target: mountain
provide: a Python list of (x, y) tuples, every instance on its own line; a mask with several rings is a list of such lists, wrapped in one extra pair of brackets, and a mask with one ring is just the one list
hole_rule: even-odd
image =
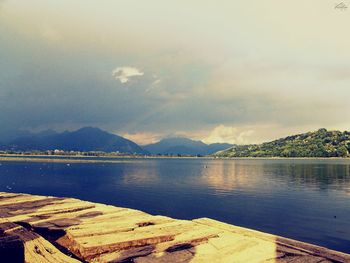
[(225, 143), (212, 143), (214, 144), (209, 144), (208, 147), (208, 154), (210, 154), (223, 150), (228, 149), (234, 146), (233, 144)]
[(346, 131), (345, 132), (335, 131), (328, 131), (325, 129), (319, 129), (318, 131), (305, 133), (286, 137), (270, 142), (252, 145), (242, 145), (233, 147), (227, 150), (217, 152), (213, 156), (222, 157), (345, 157), (349, 156), (350, 146), (350, 132)]
[(144, 154), (148, 153), (135, 143), (120, 136), (112, 134), (97, 128), (90, 127), (86, 127), (75, 131), (66, 131), (62, 133), (57, 133), (53, 131), (47, 131), (32, 135), (19, 138), (3, 146), (2, 148), (21, 151), (40, 150), (51, 150), (58, 149), (68, 151), (72, 150), (75, 151), (95, 151), (114, 152), (118, 151), (124, 153), (133, 153)]
[[(25, 130), (6, 130), (1, 132), (0, 133), (0, 145), (6, 144), (16, 139), (16, 138), (29, 136), (33, 134), (29, 131)], [(2, 126), (1, 128), (3, 128)]]
[(180, 137), (174, 138), (166, 138), (156, 143), (143, 146), (144, 149), (150, 153), (156, 155), (156, 154), (169, 155), (190, 155), (194, 156), (199, 155), (208, 155), (216, 152), (220, 150), (231, 148), (233, 144), (220, 144), (222, 143), (210, 144), (208, 145), (202, 142)]

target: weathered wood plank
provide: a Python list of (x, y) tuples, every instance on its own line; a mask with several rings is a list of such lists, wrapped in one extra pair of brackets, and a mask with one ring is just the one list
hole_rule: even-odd
[(316, 257), (326, 258), (330, 260), (334, 260), (336, 262), (350, 262), (350, 255), (342, 252), (335, 251), (322, 247), (303, 242), (281, 237), (266, 233), (232, 225), (221, 222), (207, 218), (201, 218), (193, 220), (194, 222), (209, 226), (218, 228), (248, 238), (253, 238), (266, 241), (275, 244), (277, 254), (286, 254), (298, 256), (303, 255), (312, 255)]
[(95, 236), (115, 233), (119, 232), (123, 232), (132, 231), (137, 228), (144, 226), (151, 225), (157, 225), (170, 222), (174, 222), (177, 221), (168, 217), (159, 216), (143, 215), (138, 217), (132, 218), (129, 217), (116, 220), (108, 221), (102, 221), (95, 223), (86, 224), (82, 224), (66, 229), (67, 234), (71, 237), (76, 238), (80, 237)]
[(250, 262), (350, 262), (350, 255), (305, 243), (231, 225), (205, 218), (190, 221), (186, 220), (178, 220), (163, 216), (153, 216), (141, 211), (125, 208), (93, 203), (70, 198), (45, 197), (22, 194), (0, 193), (0, 249), (12, 244), (19, 245), (16, 249), (20, 251), (20, 245), (19, 241), (23, 243), (24, 254), (26, 262), (79, 262), (69, 256), (70, 252), (82, 260), (90, 262), (136, 262), (140, 263), (155, 262)]
[(194, 222), (177, 220), (178, 221), (156, 225), (152, 225), (144, 227), (138, 227), (130, 231), (123, 231), (116, 233), (118, 234), (113, 233), (97, 236), (86, 236), (78, 237), (70, 236), (69, 231), (67, 234), (68, 239), (74, 241), (71, 245), (72, 249), (77, 249), (84, 258), (90, 258), (97, 249), (101, 253), (112, 252), (130, 248), (157, 244), (175, 239), (175, 236), (183, 232), (190, 231), (195, 226)]
[[(16, 239), (17, 241), (16, 253), (24, 253), (17, 256), (24, 258), (26, 262), (30, 262), (69, 263), (75, 263), (79, 261), (68, 256), (59, 251), (58, 249), (49, 242), (34, 232), (30, 231), (23, 227), (11, 222), (5, 222), (3, 219), (0, 225), (0, 230), (4, 235), (2, 236), (11, 239)], [(23, 249), (22, 252), (19, 245), (18, 247), (18, 242), (22, 242)]]

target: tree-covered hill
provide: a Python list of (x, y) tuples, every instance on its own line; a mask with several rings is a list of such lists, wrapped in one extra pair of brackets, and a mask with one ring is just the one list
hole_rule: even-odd
[(350, 132), (346, 131), (345, 132), (335, 131), (328, 131), (325, 129), (319, 129), (318, 131), (295, 135), (273, 141), (260, 144), (250, 145), (239, 145), (216, 153), (213, 155), (220, 157), (345, 157), (349, 156), (350, 148)]

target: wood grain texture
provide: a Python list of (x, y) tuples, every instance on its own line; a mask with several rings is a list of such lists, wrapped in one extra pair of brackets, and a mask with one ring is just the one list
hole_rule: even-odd
[(283, 262), (350, 262), (350, 255), (325, 248), (269, 234), (227, 224), (207, 218), (203, 218), (192, 220), (180, 220), (158, 215), (152, 215), (136, 210), (100, 204), (69, 198), (38, 196), (24, 194), (0, 193), (0, 257), (16, 255), (13, 260), (22, 256), (27, 263), (46, 262), (136, 262), (140, 263), (157, 262)]

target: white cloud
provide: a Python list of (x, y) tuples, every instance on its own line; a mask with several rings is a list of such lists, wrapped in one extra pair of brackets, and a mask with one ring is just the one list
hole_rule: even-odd
[(207, 143), (224, 143), (243, 144), (247, 144), (251, 142), (251, 137), (254, 133), (254, 130), (249, 129), (247, 130), (241, 130), (234, 127), (228, 126), (220, 125), (216, 127), (210, 132), (210, 133), (208, 137), (204, 138), (203, 141)]
[(115, 68), (112, 72), (112, 76), (117, 80), (119, 80), (122, 84), (126, 83), (133, 77), (139, 76), (143, 76), (144, 74), (145, 73), (135, 67), (123, 66), (124, 67), (119, 67)]

